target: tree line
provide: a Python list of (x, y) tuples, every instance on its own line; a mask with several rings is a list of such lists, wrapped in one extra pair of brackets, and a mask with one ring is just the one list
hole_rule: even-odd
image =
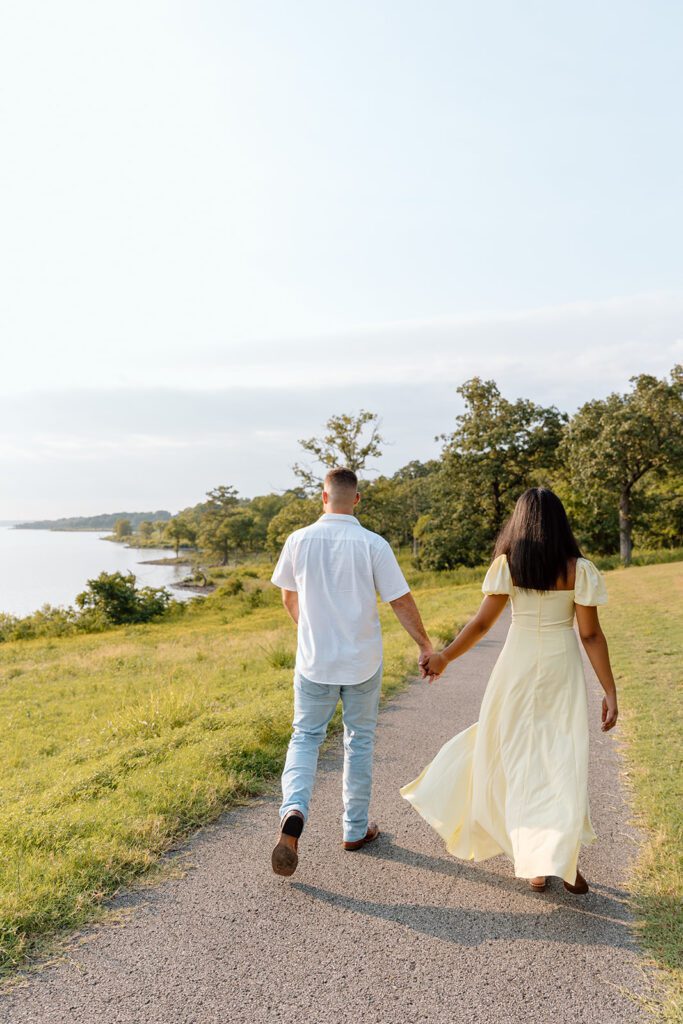
[[(137, 534), (148, 543), (160, 540), (175, 547), (190, 546), (225, 566), (230, 559), (258, 552), (276, 553), (290, 531), (312, 522), (320, 513), (319, 491), (326, 468), (344, 464), (359, 475), (362, 498), (357, 515), (363, 524), (386, 537), (396, 547), (410, 546), (419, 568), (441, 569), (482, 564), (488, 559), (496, 536), (520, 493), (529, 486), (550, 486), (562, 497), (581, 546), (593, 555), (619, 554), (624, 564), (629, 565), (634, 547), (672, 548), (683, 545), (683, 366), (677, 364), (664, 380), (644, 373), (631, 378), (628, 392), (586, 402), (573, 415), (520, 398), (513, 401), (503, 397), (495, 381), (473, 377), (456, 389), (464, 404), (452, 431), (439, 436), (442, 445), (440, 457), (423, 462), (412, 461), (391, 475), (369, 476), (368, 462), (381, 457), (385, 443), (377, 414), (369, 411), (331, 416), (321, 436), (299, 441), (306, 463), (292, 466), (297, 483), (284, 493), (242, 499), (231, 485), (221, 485), (208, 492), (205, 501), (181, 511), (167, 523), (142, 522)], [(128, 533), (125, 524), (118, 523), (117, 534)]]

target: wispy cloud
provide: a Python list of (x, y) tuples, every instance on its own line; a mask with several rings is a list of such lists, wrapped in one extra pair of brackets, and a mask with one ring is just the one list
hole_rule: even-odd
[[(475, 375), (500, 378), (511, 382), (528, 380), (565, 389), (568, 375), (581, 369), (594, 375), (599, 386), (618, 386), (620, 364), (660, 373), (681, 356), (683, 329), (683, 292), (657, 292), (643, 295), (504, 312), (474, 313), (455, 317), (361, 325), (349, 331), (323, 335), (194, 348), (188, 353), (170, 355), (154, 375), (158, 386), (213, 390), (217, 387), (309, 391), (329, 386), (428, 384), (448, 379), (462, 380)], [(147, 371), (138, 384), (149, 383)]]
[(522, 396), (569, 411), (588, 399), (626, 388), (630, 376), (644, 371), (662, 375), (683, 357), (683, 296), (660, 295), (513, 313), (364, 328), (342, 335), (306, 339), (293, 343), (263, 343), (244, 360), (229, 350), (196, 351), (185, 362), (169, 360), (150, 387), (142, 378), (126, 386), (86, 387), (17, 393), (0, 398), (0, 470), (6, 482), (0, 512), (3, 518), (96, 512), (112, 502), (128, 506), (179, 508), (200, 500), (208, 489), (220, 482), (233, 483), (246, 495), (289, 486), (293, 479), (291, 466), (300, 456), (297, 439), (315, 434), (331, 413), (368, 408), (381, 414), (384, 434), (391, 443), (375, 467), (389, 472), (413, 458), (430, 458), (440, 451), (434, 436), (449, 431), (462, 405), (455, 388), (472, 375), (495, 379), (508, 398)]

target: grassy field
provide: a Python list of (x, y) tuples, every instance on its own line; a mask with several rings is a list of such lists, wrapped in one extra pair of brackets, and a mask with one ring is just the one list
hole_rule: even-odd
[[(0, 645), (0, 712), (4, 737), (0, 771), (0, 969), (6, 973), (45, 949), (49, 938), (94, 917), (106, 896), (149, 869), (179, 839), (226, 808), (259, 792), (279, 772), (289, 735), (295, 629), (287, 620), (264, 567), (259, 578), (244, 577), (245, 592), (230, 595), (223, 589), (192, 605), (175, 620), (117, 628), (106, 633), (10, 642)], [(638, 814), (651, 836), (632, 880), (633, 899), (646, 947), (665, 972), (670, 991), (669, 1020), (679, 1019), (683, 986), (681, 967), (681, 757), (683, 725), (680, 668), (682, 565), (674, 562), (608, 573), (609, 603), (601, 612), (620, 685), (621, 728)], [(411, 569), (409, 578), (433, 639), (444, 644), (480, 602), (480, 570), (420, 574)], [(400, 688), (415, 662), (415, 647), (385, 605), (381, 611), (385, 635), (385, 697)]]
[[(8, 642), (0, 646), (0, 717), (3, 739), (0, 766), (0, 970), (9, 971), (44, 947), (43, 938), (91, 918), (106, 896), (147, 869), (177, 840), (233, 803), (257, 793), (280, 769), (289, 736), (295, 630), (281, 607), (278, 591), (265, 581), (246, 577), (245, 592), (230, 596), (223, 590), (195, 603), (175, 621), (117, 628), (106, 633)], [(430, 578), (417, 592), (423, 612), (436, 637), (447, 640), (480, 600), (478, 584), (454, 588), (446, 575), (436, 586)], [(400, 687), (415, 664), (416, 649), (386, 605), (382, 610), (386, 639), (384, 689), (387, 696)]]
[(638, 817), (648, 833), (648, 841), (639, 858), (630, 885), (634, 909), (640, 921), (641, 940), (662, 972), (669, 997), (663, 1015), (667, 1021), (683, 1021), (683, 696), (681, 651), (683, 638), (683, 565), (675, 563), (608, 573), (609, 603), (601, 612), (620, 693), (620, 732)]

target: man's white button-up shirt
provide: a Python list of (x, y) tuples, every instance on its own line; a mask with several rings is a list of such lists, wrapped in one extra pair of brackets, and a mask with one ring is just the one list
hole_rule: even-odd
[(298, 592), (299, 614), (296, 671), (309, 680), (320, 683), (350, 685), (362, 682), (374, 675), (382, 660), (382, 638), (377, 606), (376, 591), (384, 602), (390, 602), (409, 592), (409, 587), (389, 543), (377, 534), (364, 528), (353, 514), (324, 513), (314, 524), (296, 531), (287, 538), (271, 579), (277, 587)]

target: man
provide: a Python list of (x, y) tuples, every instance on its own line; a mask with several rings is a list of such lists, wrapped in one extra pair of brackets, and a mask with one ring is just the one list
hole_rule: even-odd
[(291, 534), (287, 539), (271, 579), (282, 591), (283, 605), (299, 628), (294, 683), (294, 726), (282, 778), (283, 801), (280, 810), (280, 836), (271, 856), (274, 873), (290, 876), (298, 864), (298, 841), (306, 820), (317, 767), (319, 749), (340, 698), (342, 703), (344, 729), (343, 816), (343, 845), (345, 850), (357, 850), (380, 834), (377, 824), (368, 820), (372, 778), (372, 760), (382, 674), (382, 640), (376, 593), (391, 606), (404, 628), (417, 643), (422, 677), (428, 673), (421, 667), (433, 649), (406, 581), (388, 541), (361, 526), (353, 512), (360, 499), (355, 472), (339, 467), (326, 474), (322, 495), (323, 513), (315, 523)]

